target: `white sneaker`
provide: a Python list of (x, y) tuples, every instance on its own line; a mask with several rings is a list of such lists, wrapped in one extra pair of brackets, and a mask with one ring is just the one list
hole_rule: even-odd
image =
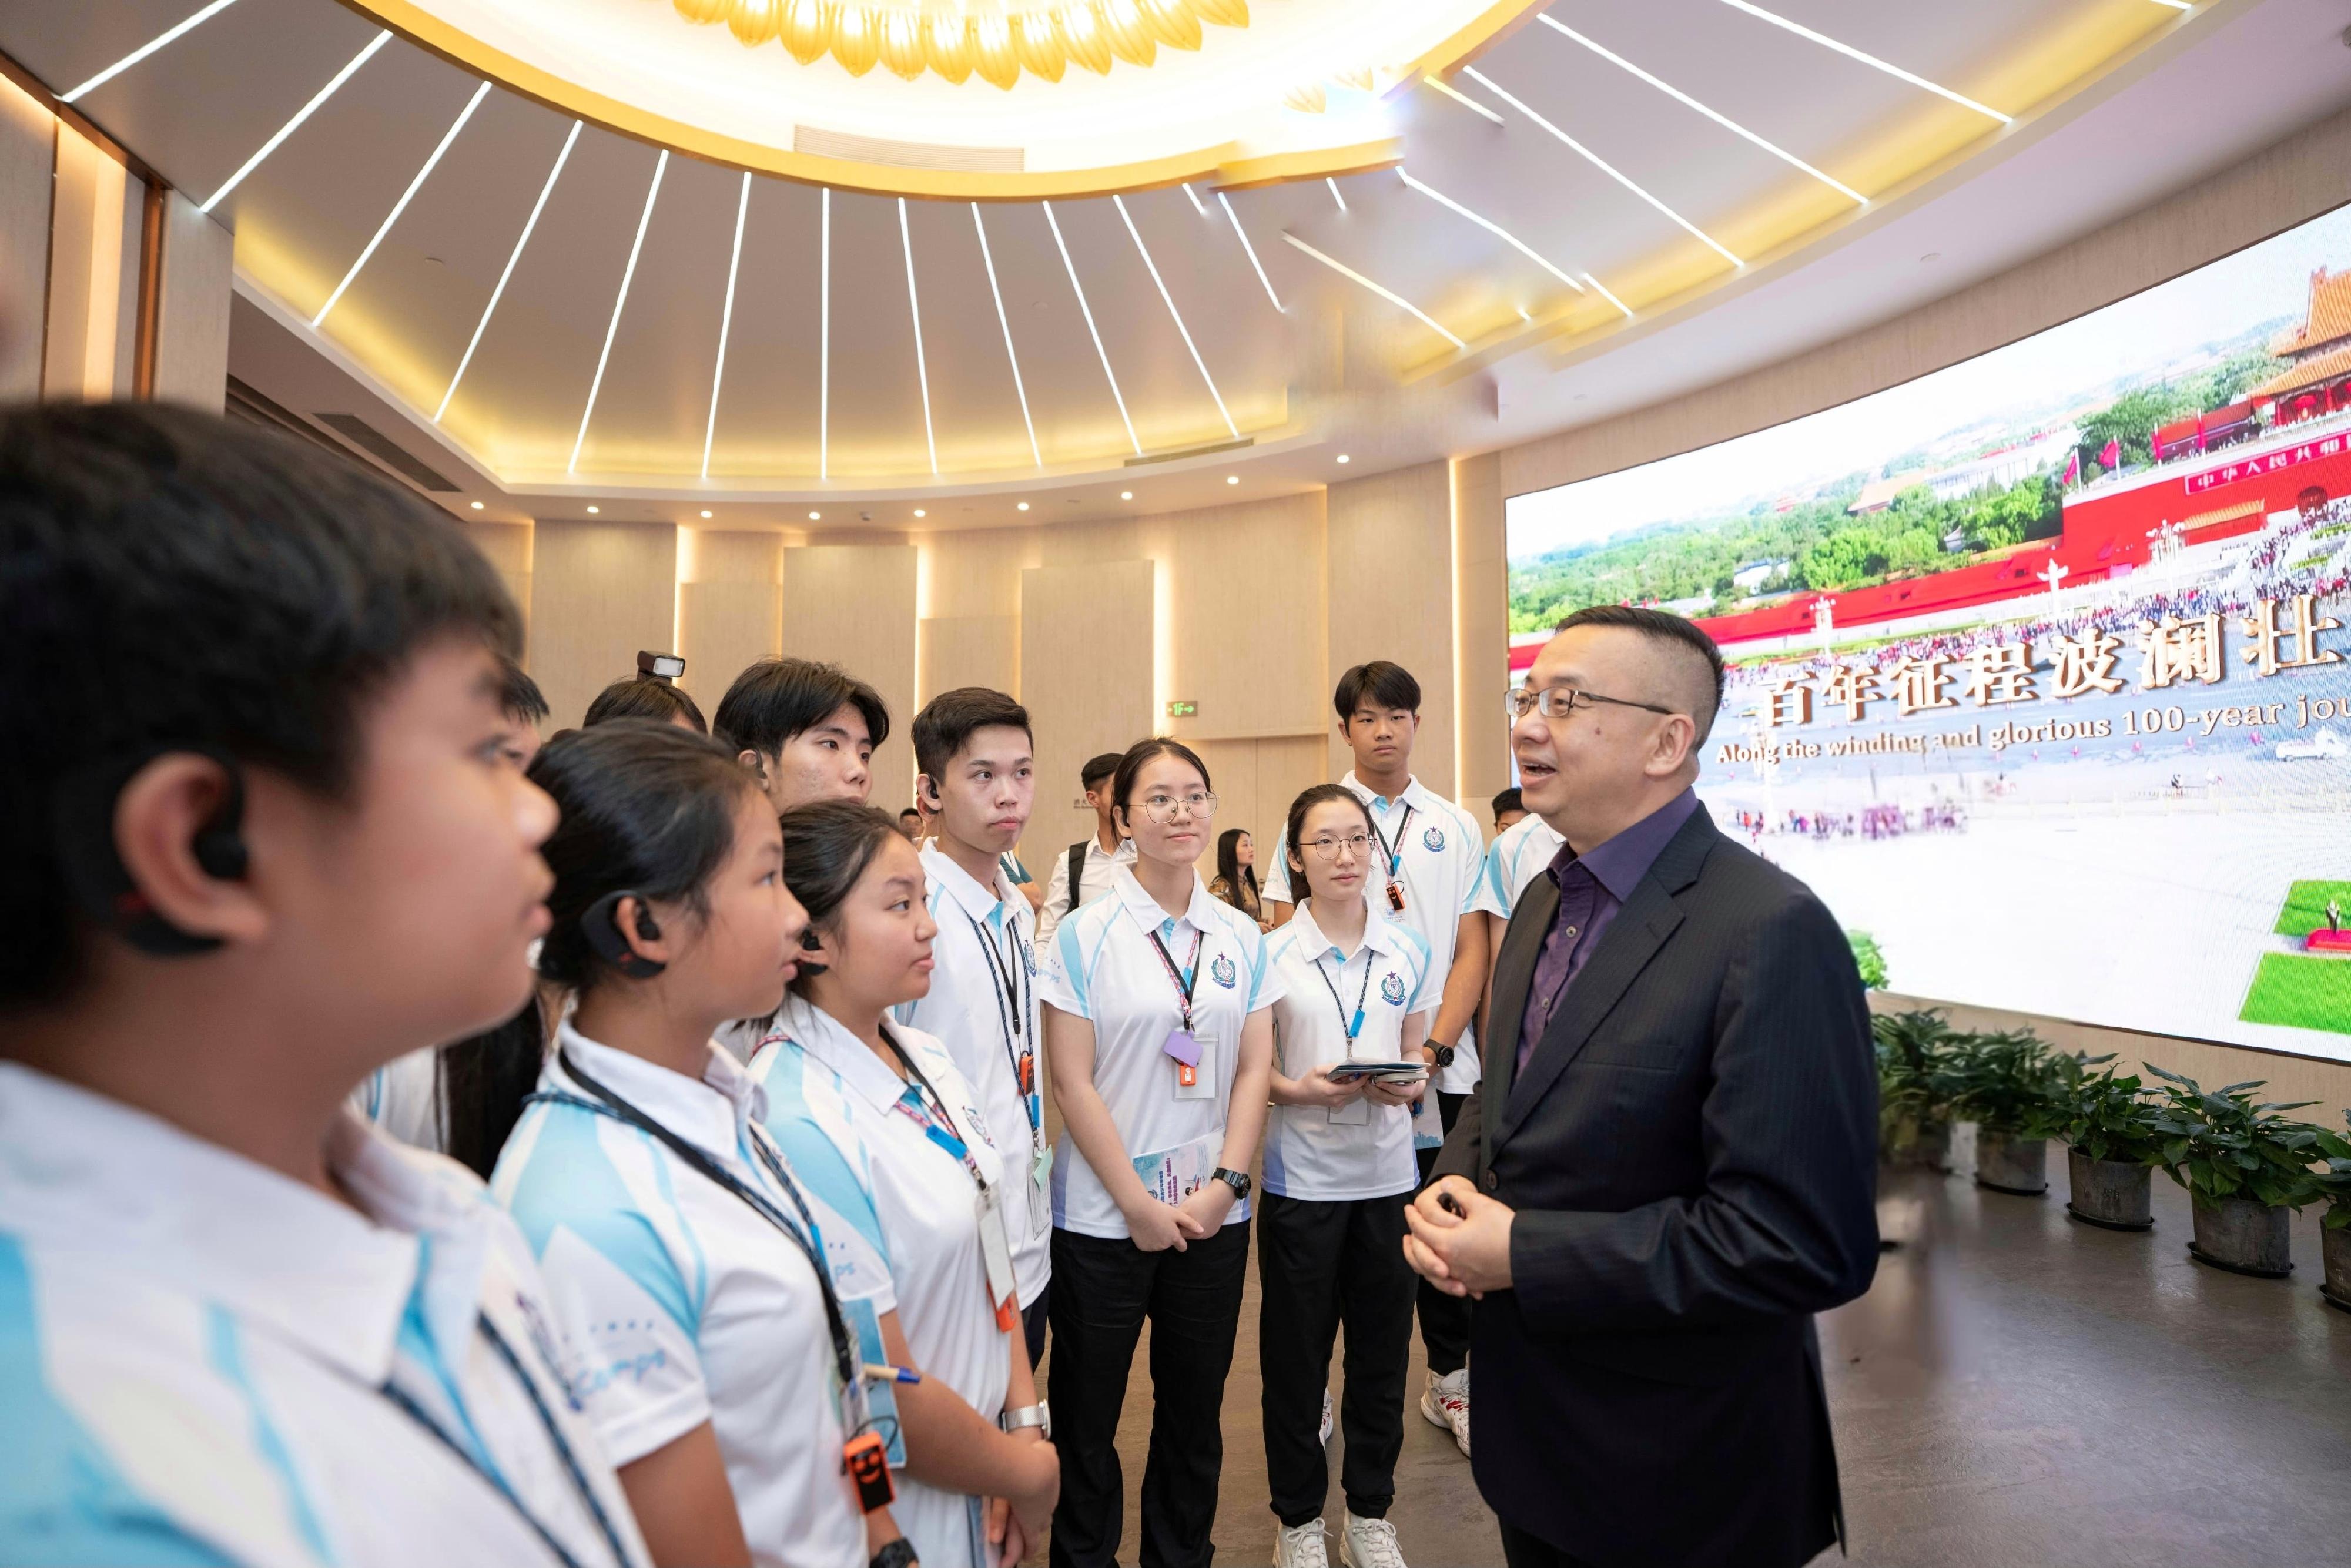
[(1431, 1372), (1418, 1406), (1424, 1417), (1433, 1425), (1450, 1430), (1464, 1456), (1470, 1455), (1469, 1411), (1467, 1366), (1440, 1378)]
[(1328, 1557), (1324, 1539), (1326, 1532), (1323, 1523), (1318, 1519), (1295, 1527), (1286, 1527), (1280, 1530), (1276, 1540), (1273, 1559), (1274, 1568), (1328, 1568)]
[(1323, 1392), (1318, 1441), (1327, 1446), (1332, 1434), (1334, 1423), (1332, 1399), (1327, 1389)]
[(1349, 1511), (1346, 1514), (1342, 1540), (1341, 1559), (1343, 1568), (1407, 1568), (1398, 1545), (1395, 1525), (1384, 1519), (1362, 1519)]

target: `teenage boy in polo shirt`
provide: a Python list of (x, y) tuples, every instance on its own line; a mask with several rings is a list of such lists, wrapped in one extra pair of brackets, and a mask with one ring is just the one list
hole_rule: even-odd
[[(1410, 772), (1422, 695), (1417, 679), (1391, 661), (1375, 661), (1347, 669), (1332, 695), (1339, 734), (1353, 753), (1355, 767), (1339, 781), (1368, 805), (1379, 841), (1368, 896), (1383, 914), (1416, 930), (1430, 947), (1429, 974), (1442, 988), (1427, 1046), (1440, 1062), (1433, 1082), (1436, 1117), (1426, 1101), (1415, 1131), (1422, 1179), (1426, 1180), (1443, 1138), (1481, 1078), (1473, 1022), (1489, 971), (1487, 925), (1471, 904), (1484, 864), (1483, 834), (1466, 810), (1421, 785)], [(1429, 1372), (1420, 1407), (1426, 1419), (1452, 1432), (1463, 1453), (1468, 1453), (1468, 1316), (1465, 1302), (1422, 1284), (1417, 1306)], [(1286, 841), (1277, 845), (1261, 895), (1280, 927), (1295, 907)]]
[(459, 1166), (394, 1144), (345, 1104), (353, 1085), (404, 1051), (511, 1017), (532, 990), (527, 948), (548, 926), (545, 841), (556, 812), (511, 760), (498, 659), (517, 643), (520, 618), (488, 565), (444, 515), (400, 488), (313, 448), (187, 409), (50, 404), (0, 415), (0, 1302), (1, 1562), (628, 1565), (646, 1552), (603, 1449), (568, 1398), (544, 1287), (523, 1236)]
[(928, 907), (936, 925), (929, 993), (895, 1009), (901, 1021), (939, 1039), (979, 1097), (988, 1132), (1004, 1162), (1004, 1217), (1031, 1365), (1043, 1353), (1050, 1270), (1050, 1145), (1042, 1128), (1043, 1063), (1036, 998), (1033, 912), (1003, 867), (1003, 857), (1020, 838), (1034, 802), (1033, 740), (1027, 711), (1014, 698), (990, 688), (965, 687), (941, 694), (918, 712), (912, 728), (919, 771), (917, 792), (934, 833), (921, 850)]

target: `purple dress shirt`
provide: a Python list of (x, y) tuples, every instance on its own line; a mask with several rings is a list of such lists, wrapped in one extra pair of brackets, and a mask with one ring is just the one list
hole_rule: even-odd
[(1687, 789), (1667, 804), (1580, 857), (1571, 844), (1562, 844), (1545, 872), (1559, 890), (1558, 910), (1541, 950), (1527, 998), (1516, 1055), (1516, 1075), (1522, 1078), (1531, 1053), (1605, 930), (1665, 847), (1698, 808), (1694, 789)]

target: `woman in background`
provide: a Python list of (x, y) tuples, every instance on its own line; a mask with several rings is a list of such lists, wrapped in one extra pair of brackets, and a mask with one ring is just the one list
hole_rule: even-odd
[(1217, 854), (1217, 874), (1209, 884), (1209, 893), (1242, 912), (1258, 924), (1262, 932), (1272, 929), (1264, 914), (1255, 866), (1253, 838), (1245, 829), (1228, 829), (1219, 836)]

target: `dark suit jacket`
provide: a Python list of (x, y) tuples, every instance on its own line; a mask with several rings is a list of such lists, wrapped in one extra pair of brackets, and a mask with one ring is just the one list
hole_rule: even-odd
[(1484, 1084), (1465, 1104), (1437, 1166), (1513, 1207), (1512, 1290), (1490, 1293), (1474, 1309), (1470, 1363), (1475, 1475), (1489, 1503), (1512, 1523), (1601, 1568), (1801, 1564), (1838, 1537), (1837, 1476), (1811, 1315), (1862, 1294), (1876, 1268), (1876, 1080), (1864, 993), (1845, 936), (1811, 890), (1719, 833), (1701, 807), (1667, 844), (1601, 937), (1519, 1077), (1514, 1056), (1535, 962), (1558, 905), (1556, 884), (1541, 876), (1523, 894), (1497, 956)]

